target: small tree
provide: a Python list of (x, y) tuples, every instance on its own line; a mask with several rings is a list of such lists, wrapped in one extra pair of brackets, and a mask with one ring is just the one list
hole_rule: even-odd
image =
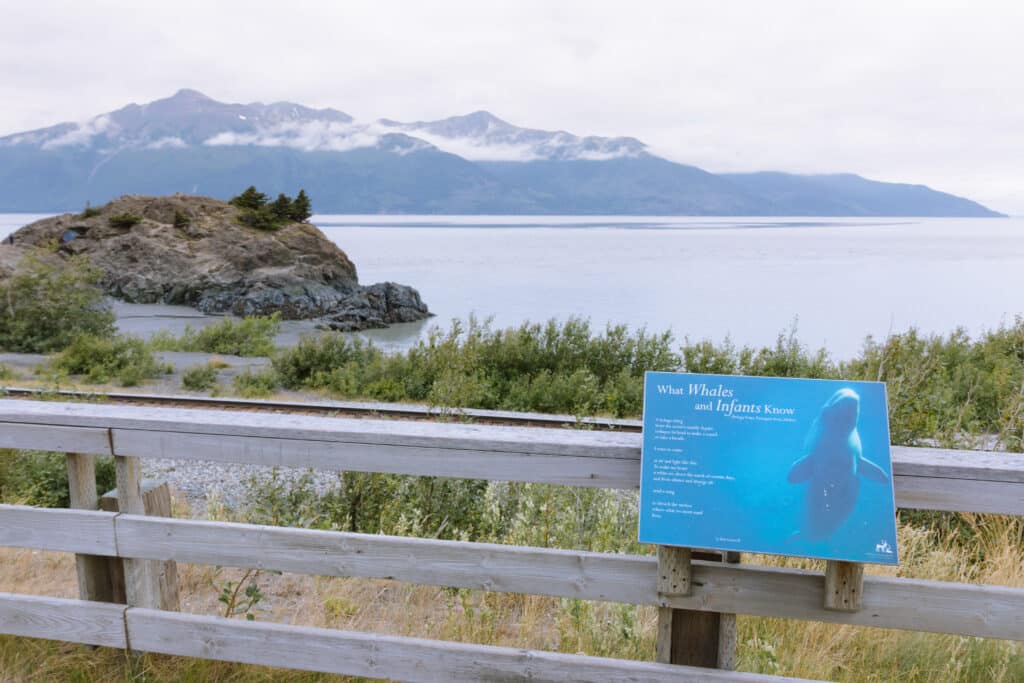
[(292, 203), (290, 217), (293, 220), (299, 222), (306, 222), (312, 215), (311, 206), (311, 202), (304, 189), (300, 189), (299, 193)]
[(286, 221), (290, 219), (294, 210), (293, 202), (289, 197), (282, 193), (280, 193), (275, 201), (270, 204), (269, 208), (275, 219), (282, 221)]
[(255, 186), (249, 186), (243, 193), (232, 198), (229, 202), (233, 205), (243, 209), (258, 210), (264, 207), (267, 202), (267, 198), (265, 194), (257, 191)]
[(237, 219), (241, 224), (265, 231), (277, 230), (289, 222), (306, 222), (312, 215), (310, 199), (302, 189), (294, 200), (282, 192), (274, 201), (269, 203), (265, 194), (257, 191), (253, 185), (241, 194), (231, 199), (230, 203), (240, 209)]

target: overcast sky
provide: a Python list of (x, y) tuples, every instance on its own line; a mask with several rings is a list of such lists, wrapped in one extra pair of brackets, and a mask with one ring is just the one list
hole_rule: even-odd
[(716, 172), (773, 169), (797, 172), (855, 172), (875, 179), (920, 183), (973, 198), (1005, 213), (1024, 214), (1024, 3), (1017, 0), (805, 2), (799, 1), (531, 2), (416, 2), (313, 2), (150, 2), (0, 0), (0, 135), (93, 116), (126, 105), (165, 97), (182, 87), (195, 88), (218, 100), (242, 102), (288, 100), (311, 106), (339, 108), (360, 119), (432, 119), (484, 109), (518, 125), (588, 134), (634, 136), (648, 143), (655, 153)]

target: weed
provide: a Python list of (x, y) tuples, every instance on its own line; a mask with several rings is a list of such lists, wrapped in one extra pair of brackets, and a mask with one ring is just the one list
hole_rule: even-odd
[(226, 581), (217, 600), (225, 605), (223, 616), (227, 618), (243, 614), (248, 621), (256, 620), (253, 611), (265, 597), (258, 583), (261, 571), (257, 569), (247, 569), (238, 582)]

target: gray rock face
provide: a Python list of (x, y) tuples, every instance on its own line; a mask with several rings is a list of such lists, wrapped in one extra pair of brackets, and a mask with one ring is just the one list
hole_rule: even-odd
[[(239, 210), (230, 204), (210, 198), (176, 195), (169, 197), (126, 196), (113, 201), (89, 216), (66, 214), (39, 221), (18, 230), (2, 249), (19, 252), (25, 248), (57, 245), (58, 255), (84, 254), (103, 274), (103, 285), (110, 296), (134, 303), (159, 303), (189, 305), (207, 313), (229, 313), (240, 316), (279, 313), (285, 319), (323, 318), (326, 326), (341, 330), (358, 330), (423, 319), (431, 315), (415, 288), (388, 282), (365, 287), (359, 284), (355, 266), (343, 252), (310, 223), (291, 223), (275, 231), (261, 231), (238, 223)], [(119, 220), (126, 216), (138, 217), (138, 222)]]
[(422, 301), (418, 292), (413, 288), (391, 282), (385, 282), (369, 286), (343, 300), (337, 312), (326, 317), (324, 321), (326, 327), (340, 331), (348, 331), (386, 326), (391, 324), (421, 320), (429, 315), (427, 307)]

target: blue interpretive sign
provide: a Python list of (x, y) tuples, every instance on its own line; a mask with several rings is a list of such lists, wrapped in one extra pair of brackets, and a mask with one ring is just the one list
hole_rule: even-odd
[(876, 564), (898, 564), (893, 486), (885, 387), (883, 383), (650, 372), (645, 377), (639, 540), (653, 544), (798, 556)]

